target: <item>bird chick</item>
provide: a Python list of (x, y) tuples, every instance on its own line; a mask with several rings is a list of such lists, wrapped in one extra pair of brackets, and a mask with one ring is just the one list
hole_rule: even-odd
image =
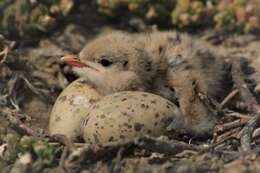
[[(99, 90), (105, 95), (113, 93), (118, 91), (135, 90), (139, 90), (141, 91), (148, 90), (148, 84), (152, 82), (152, 74), (151, 70), (150, 65), (147, 61), (148, 55), (143, 49), (141, 45), (136, 45), (133, 37), (125, 33), (121, 32), (114, 32), (110, 34), (101, 35), (86, 45), (80, 53), (78, 58), (74, 56), (67, 56), (63, 58), (64, 61), (70, 64), (75, 66), (74, 71), (80, 76), (91, 83)], [(93, 68), (84, 68), (87, 64)]]
[[(209, 48), (203, 41), (193, 40), (191, 37), (184, 34), (180, 35), (175, 32), (155, 32), (144, 38), (145, 49), (157, 58), (160, 59), (160, 62), (164, 61), (166, 65), (166, 75), (165, 84), (175, 91), (175, 97), (177, 97), (182, 112), (185, 116), (186, 126), (186, 131), (193, 133), (200, 136), (211, 132), (215, 124), (217, 118), (213, 109), (207, 102), (211, 99), (219, 101), (225, 94), (225, 91), (228, 87), (223, 84), (225, 79), (226, 67), (223, 59)], [(208, 98), (201, 98), (203, 96)]]
[[(203, 48), (200, 48), (187, 36), (180, 37), (176, 32), (157, 32), (149, 34), (132, 35), (121, 32), (115, 32), (105, 35), (101, 35), (86, 45), (80, 53), (78, 58), (74, 56), (67, 56), (63, 58), (65, 62), (78, 67), (74, 69), (79, 75), (87, 80), (94, 85), (97, 89), (105, 95), (119, 91), (130, 90), (140, 90), (157, 94), (177, 103), (177, 100), (186, 120), (186, 126), (187, 131), (200, 135), (205, 133), (209, 133), (213, 128), (215, 120), (208, 107), (198, 97), (197, 93), (204, 93), (208, 96), (214, 98), (219, 94), (221, 82), (223, 75), (222, 64), (217, 62), (214, 56)], [(194, 82), (199, 91), (194, 93)], [(89, 66), (89, 68), (84, 67)]]

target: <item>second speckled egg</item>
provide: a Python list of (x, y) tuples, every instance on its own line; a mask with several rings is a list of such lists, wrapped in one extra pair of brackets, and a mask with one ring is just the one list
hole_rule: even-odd
[(117, 93), (104, 97), (98, 102), (93, 105), (86, 117), (85, 126), (83, 130), (84, 136), (85, 141), (91, 144), (102, 145), (108, 142), (120, 141), (121, 140), (132, 139), (139, 136), (148, 135), (156, 137), (165, 134), (167, 126), (171, 123), (175, 122), (179, 124), (182, 120), (182, 116), (177, 106), (171, 102), (159, 96), (150, 93), (133, 91), (126, 91)]

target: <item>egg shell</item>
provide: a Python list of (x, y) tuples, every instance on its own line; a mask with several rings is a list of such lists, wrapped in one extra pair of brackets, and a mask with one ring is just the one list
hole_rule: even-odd
[(129, 91), (125, 92), (121, 92), (110, 95), (104, 97), (99, 101), (94, 104), (87, 115), (85, 122), (83, 131), (84, 139), (87, 143), (94, 145), (102, 145), (106, 143), (129, 139), (132, 139), (139, 136), (148, 135), (156, 137), (165, 134), (167, 126), (171, 123), (175, 121), (182, 121), (182, 116), (177, 106), (171, 102), (159, 96), (150, 93), (134, 91)]
[(91, 86), (84, 82), (80, 78), (66, 87), (59, 96), (56, 101), (53, 107), (50, 115), (49, 124), (49, 131), (50, 135), (58, 134), (62, 134), (66, 136), (70, 139), (74, 139), (81, 134), (81, 130), (80, 125), (81, 119), (85, 116), (88, 111), (89, 107), (95, 102), (101, 98), (101, 95)]

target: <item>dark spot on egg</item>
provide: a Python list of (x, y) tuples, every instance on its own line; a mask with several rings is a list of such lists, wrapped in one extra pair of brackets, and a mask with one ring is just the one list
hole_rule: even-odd
[(55, 118), (56, 123), (57, 122), (61, 120), (61, 117), (56, 115)]
[(155, 118), (158, 118), (159, 117), (159, 113), (156, 113), (155, 116)]
[(78, 89), (84, 87), (82, 85), (78, 84), (76, 84), (75, 87), (76, 88)]
[(104, 113), (103, 115), (102, 113), (101, 118), (104, 119), (105, 117)]
[(89, 99), (89, 102), (92, 104), (96, 102), (98, 100), (94, 99), (90, 98), (92, 99)]
[(141, 108), (145, 108), (148, 109), (149, 107), (149, 105), (143, 104), (141, 104)]
[(134, 125), (135, 132), (136, 130), (137, 132), (141, 130), (143, 128), (144, 124), (136, 123)]
[(167, 107), (165, 108), (170, 109), (170, 106), (168, 105), (165, 106)]
[(110, 142), (112, 142), (114, 139), (114, 137), (112, 136), (107, 140)]
[(124, 139), (126, 137), (124, 135), (120, 135), (119, 137), (120, 139)]
[(159, 53), (161, 54), (163, 50), (163, 47), (160, 45), (158, 49)]
[(122, 112), (123, 117), (124, 116), (128, 116), (127, 112)]
[(132, 125), (128, 124), (129, 123), (124, 123), (125, 126), (130, 129), (131, 127), (132, 129)]
[(122, 102), (127, 100), (127, 98), (124, 98), (121, 100)]
[(151, 130), (148, 130), (147, 133), (150, 134), (151, 134)]
[(152, 100), (151, 102), (152, 104), (156, 104), (156, 100)]
[(122, 129), (120, 130), (121, 134), (125, 132), (127, 130)]
[(57, 100), (62, 101), (66, 101), (67, 97), (68, 96), (62, 96)]
[(158, 124), (158, 122), (155, 122), (154, 125), (157, 126)]
[(95, 126), (98, 126), (98, 123), (95, 123)]

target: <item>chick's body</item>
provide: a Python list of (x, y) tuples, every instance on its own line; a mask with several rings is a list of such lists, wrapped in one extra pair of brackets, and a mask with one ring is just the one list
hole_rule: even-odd
[(211, 98), (215, 100), (219, 100), (225, 94), (224, 90), (226, 89), (223, 84), (226, 70), (223, 59), (210, 49), (205, 42), (196, 40), (195, 42), (191, 37), (184, 34), (179, 35), (175, 32), (154, 32), (144, 38), (145, 50), (150, 53), (156, 63), (160, 64), (159, 68), (163, 69), (165, 74), (163, 79), (163, 85), (158, 85), (160, 86), (153, 91), (173, 101), (174, 102), (177, 97), (180, 108), (186, 120), (185, 130), (198, 135), (202, 135), (209, 132), (212, 130), (216, 120), (216, 115), (212, 112), (212, 108), (207, 105), (200, 95), (204, 95), (209, 98), (203, 98), (206, 99)]
[(103, 35), (88, 43), (79, 55), (80, 61), (94, 67), (98, 70), (87, 68), (74, 69), (78, 74), (88, 80), (100, 91), (105, 95), (119, 91), (134, 90), (138, 90), (155, 93), (164, 97), (176, 103), (178, 102), (186, 123), (184, 128), (188, 131), (200, 135), (211, 131), (215, 121), (214, 116), (210, 110), (199, 97), (199, 93), (203, 93), (210, 98), (216, 99), (222, 89), (221, 84), (224, 72), (222, 68), (223, 66), (220, 59), (216, 60), (215, 56), (207, 49), (197, 44), (189, 37), (185, 35), (180, 36), (174, 32), (156, 32), (148, 34), (142, 34), (132, 35), (120, 32), (116, 32)]

